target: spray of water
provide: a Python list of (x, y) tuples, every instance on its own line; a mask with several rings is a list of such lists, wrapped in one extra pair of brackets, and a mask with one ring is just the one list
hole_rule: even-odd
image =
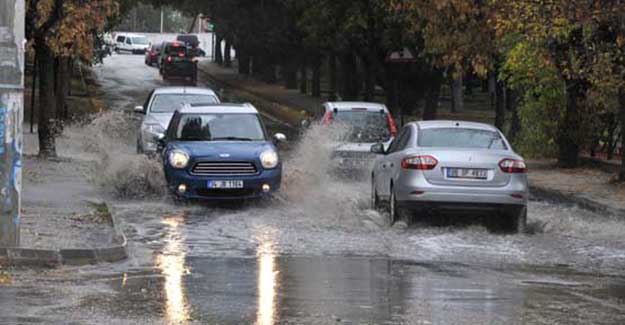
[(300, 140), (285, 162), (283, 184), (281, 195), (287, 202), (316, 223), (321, 219), (334, 223), (351, 224), (359, 221), (358, 213), (362, 212), (367, 203), (369, 189), (367, 183), (362, 179), (355, 180), (338, 177), (333, 171), (332, 153), (336, 146), (348, 131), (344, 128), (321, 125), (314, 125), (304, 132)]
[(78, 153), (84, 157), (95, 161), (96, 171), (90, 179), (115, 196), (126, 199), (132, 199), (165, 195), (166, 187), (161, 165), (156, 158), (136, 154), (136, 133), (138, 122), (133, 115), (119, 111), (108, 111), (97, 115), (87, 124), (67, 127), (64, 134), (64, 147), (74, 156)]

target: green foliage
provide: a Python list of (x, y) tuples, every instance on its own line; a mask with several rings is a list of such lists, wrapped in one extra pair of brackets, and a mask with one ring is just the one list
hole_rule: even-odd
[(500, 73), (500, 79), (506, 80), (509, 87), (523, 94), (519, 107), (519, 112), (522, 128), (520, 135), (515, 141), (515, 148), (520, 152), (530, 157), (554, 157), (557, 151), (556, 139), (561, 117), (565, 108), (565, 88), (564, 81), (558, 77), (558, 73), (553, 66), (546, 61), (544, 51), (526, 41), (520, 41), (505, 56), (505, 60)]

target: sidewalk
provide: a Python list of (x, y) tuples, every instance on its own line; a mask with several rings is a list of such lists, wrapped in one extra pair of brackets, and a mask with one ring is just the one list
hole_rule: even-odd
[[(596, 211), (603, 214), (615, 215), (625, 218), (625, 184), (611, 184), (611, 178), (615, 175), (608, 170), (604, 171), (593, 168), (583, 168), (568, 170), (556, 168), (555, 161), (541, 160), (529, 161), (530, 169), (529, 178), (534, 196), (545, 199), (576, 204), (584, 208)], [(249, 77), (238, 75), (236, 69), (227, 69), (206, 61), (201, 64), (200, 68), (211, 79), (219, 85), (234, 89), (253, 97), (257, 97), (291, 111), (297, 113), (303, 110), (312, 115), (314, 109), (322, 104), (322, 99), (300, 94), (297, 90), (287, 90), (280, 85), (270, 85), (254, 80)], [(441, 114), (448, 118), (453, 118), (448, 114)], [(462, 114), (463, 118), (470, 115)]]
[(54, 266), (61, 264), (78, 265), (117, 261), (127, 257), (126, 238), (116, 229), (114, 219), (107, 206), (102, 199), (104, 197), (98, 188), (87, 180), (87, 175), (92, 174), (96, 163), (87, 159), (79, 159), (62, 156), (56, 159), (42, 160), (36, 157), (37, 147), (37, 135), (26, 132), (24, 136), (24, 150), (22, 186), (22, 212), (20, 222), (20, 246), (16, 248), (0, 249), (0, 264), (21, 265)]

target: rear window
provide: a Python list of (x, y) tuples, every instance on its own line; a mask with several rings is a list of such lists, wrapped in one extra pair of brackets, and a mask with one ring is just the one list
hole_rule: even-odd
[(186, 48), (184, 45), (180, 44), (170, 44), (166, 46), (165, 53), (168, 55), (172, 55), (177, 56), (180, 54), (186, 55)]
[(350, 129), (345, 140), (351, 142), (363, 143), (380, 142), (386, 142), (391, 136), (390, 128), (388, 118), (386, 114), (381, 112), (357, 111), (338, 111), (332, 116), (335, 122), (346, 124)]
[(132, 43), (138, 45), (148, 45), (149, 43), (149, 41), (147, 37), (141, 36), (137, 36), (139, 37), (132, 37)]
[(461, 148), (480, 149), (503, 150), (507, 150), (507, 146), (501, 137), (498, 132), (484, 130), (461, 128), (434, 128), (430, 129), (424, 129), (420, 130), (418, 138), (418, 145), (421, 147), (444, 148)]
[(169, 113), (173, 112), (177, 109), (183, 104), (215, 104), (219, 102), (216, 97), (211, 95), (197, 94), (160, 94), (155, 96), (153, 102), (150, 109), (150, 112), (155, 113)]

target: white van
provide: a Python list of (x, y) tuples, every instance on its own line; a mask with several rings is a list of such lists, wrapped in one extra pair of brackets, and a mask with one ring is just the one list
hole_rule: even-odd
[(118, 54), (123, 51), (130, 52), (134, 54), (144, 54), (149, 46), (150, 42), (148, 38), (144, 35), (136, 34), (129, 34), (121, 33), (115, 35), (115, 50)]

